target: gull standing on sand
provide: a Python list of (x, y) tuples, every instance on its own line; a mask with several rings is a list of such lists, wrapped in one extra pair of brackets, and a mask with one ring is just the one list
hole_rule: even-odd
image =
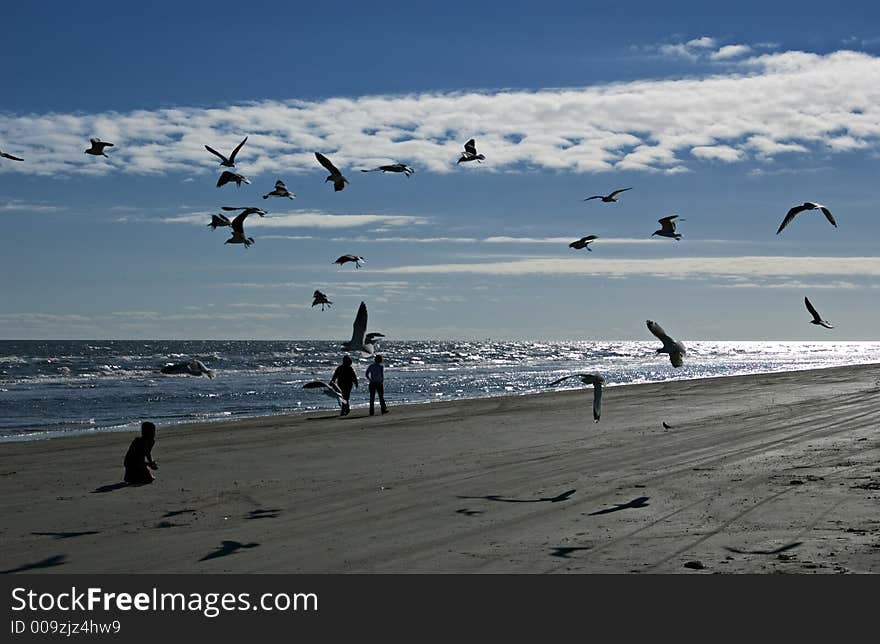
[(486, 160), (484, 154), (477, 154), (475, 142), (473, 138), (465, 143), (463, 152), (457, 163), (459, 164), (463, 162), (476, 161), (480, 164), (482, 160)]
[(668, 353), (672, 365), (677, 368), (683, 366), (683, 357), (686, 353), (686, 349), (683, 343), (673, 339), (664, 331), (660, 325), (651, 320), (646, 320), (648, 330), (659, 339), (663, 344), (662, 348), (657, 349), (656, 353)]
[(385, 172), (400, 173), (404, 173), (408, 178), (415, 172), (412, 168), (401, 163), (396, 163), (389, 165), (384, 165), (371, 169), (362, 169), (361, 172), (373, 172), (380, 171), (384, 174)]
[(272, 196), (279, 197), (286, 197), (293, 200), (296, 196), (295, 194), (290, 192), (282, 180), (276, 180), (274, 189), (268, 193), (262, 196), (263, 199), (267, 199)]
[(594, 422), (598, 423), (600, 419), (601, 411), (602, 388), (605, 383), (605, 379), (602, 375), (596, 374), (574, 374), (557, 379), (545, 386), (550, 387), (556, 385), (570, 378), (579, 378), (583, 384), (592, 385), (594, 390), (593, 403), (593, 414)]
[(365, 258), (351, 254), (347, 254), (339, 257), (332, 263), (337, 264), (341, 266), (345, 264), (345, 263), (354, 262), (357, 270), (361, 266), (360, 262), (365, 262)]
[(365, 303), (361, 301), (353, 326), (353, 331), (351, 340), (342, 344), (342, 349), (349, 352), (356, 351), (360, 351), (368, 355), (373, 355), (378, 348), (378, 344), (375, 339), (381, 337), (386, 337), (381, 333), (366, 333), (368, 315)]
[(588, 235), (577, 240), (569, 244), (569, 247), (573, 249), (581, 249), (585, 248), (592, 253), (592, 248), (589, 247), (589, 244), (593, 242), (598, 237), (595, 235)]
[(85, 150), (85, 153), (95, 156), (104, 156), (110, 158), (104, 152), (104, 147), (114, 147), (113, 143), (102, 141), (97, 138), (90, 138), (91, 147)]
[(319, 152), (315, 152), (315, 155), (319, 163), (331, 173), (325, 180), (325, 183), (332, 180), (334, 187), (334, 191), (341, 191), (349, 182), (327, 157)]
[(210, 378), (214, 377), (213, 371), (207, 368), (206, 365), (196, 358), (188, 362), (172, 363), (167, 364), (160, 369), (163, 374), (186, 374), (196, 376), (206, 375)]
[(220, 165), (226, 167), (235, 167), (235, 157), (239, 151), (248, 139), (247, 135), (236, 147), (228, 158), (216, 150), (207, 145), (204, 146), (207, 150), (221, 159)]
[(239, 188), (242, 183), (250, 184), (250, 182), (245, 176), (226, 170), (220, 175), (216, 184), (218, 188), (228, 183), (234, 182)]
[[(652, 236), (656, 235), (673, 238), (677, 241), (681, 239), (682, 235), (675, 232), (676, 228), (676, 222), (674, 221), (679, 215), (672, 215), (659, 219), (658, 221), (661, 225), (661, 229), (654, 232)], [(684, 219), (679, 220), (684, 222)]]
[(321, 303), (321, 310), (324, 310), (325, 305), (330, 306), (332, 305), (332, 302), (328, 300), (327, 296), (319, 290), (315, 289), (313, 296), (313, 302), (311, 306), (313, 307)]
[(323, 394), (329, 397), (336, 399), (341, 408), (345, 409), (346, 401), (340, 389), (333, 383), (326, 383), (320, 380), (314, 380), (303, 385), (303, 389), (321, 389)]
[(617, 202), (616, 195), (617, 195), (625, 191), (631, 190), (633, 188), (629, 187), (628, 188), (620, 189), (614, 191), (608, 195), (595, 195), (582, 200), (586, 201), (594, 199), (600, 199), (606, 203)]
[(15, 156), (0, 150), (0, 157), (16, 161), (23, 161), (24, 159)]
[(804, 300), (806, 308), (813, 317), (813, 318), (809, 323), (817, 325), (830, 329), (834, 328), (830, 323), (823, 319), (811, 303), (807, 297), (805, 297)]
[(790, 224), (793, 219), (801, 212), (809, 210), (820, 210), (825, 216), (828, 221), (836, 228), (837, 224), (829, 209), (824, 205), (812, 202), (805, 202), (804, 204), (791, 208), (777, 230), (777, 235), (786, 227)]

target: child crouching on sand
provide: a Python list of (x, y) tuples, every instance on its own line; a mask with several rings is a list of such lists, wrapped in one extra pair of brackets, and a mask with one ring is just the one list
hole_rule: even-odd
[(131, 484), (148, 484), (154, 482), (154, 477), (151, 471), (159, 467), (152, 458), (151, 451), (155, 443), (156, 426), (152, 422), (144, 421), (141, 426), (141, 435), (133, 440), (124, 458), (124, 464), (125, 470), (124, 481)]

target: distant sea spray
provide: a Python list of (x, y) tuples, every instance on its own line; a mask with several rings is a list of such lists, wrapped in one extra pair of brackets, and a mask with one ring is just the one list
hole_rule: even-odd
[[(295, 413), (321, 409), (338, 409), (335, 402), (301, 386), (314, 378), (329, 379), (342, 357), (338, 341), (0, 341), (0, 442), (136, 428), (144, 418), (162, 425)], [(771, 342), (686, 341), (688, 351), (683, 368), (673, 370), (666, 355), (656, 355), (657, 341), (546, 342), (540, 341), (386, 341), (380, 347), (386, 361), (386, 396), (390, 404), (431, 402), (541, 392), (547, 383), (563, 375), (583, 371), (602, 372), (609, 385), (784, 371), (880, 362), (880, 342)], [(159, 373), (165, 363), (181, 361), (196, 357), (216, 372), (215, 379)], [(368, 401), (364, 372), (371, 358), (353, 355), (361, 386), (351, 397), (355, 409)]]

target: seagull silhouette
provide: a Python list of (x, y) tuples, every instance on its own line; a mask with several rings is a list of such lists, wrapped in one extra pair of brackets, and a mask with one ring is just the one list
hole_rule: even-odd
[(683, 343), (675, 340), (668, 335), (659, 324), (651, 320), (647, 320), (646, 324), (649, 331), (664, 343), (661, 348), (657, 349), (656, 353), (668, 353), (673, 367), (677, 368), (683, 366), (683, 357), (686, 353), (686, 349)]
[(581, 249), (585, 248), (592, 253), (592, 249), (588, 245), (598, 238), (596, 235), (588, 235), (577, 240), (569, 244), (569, 247), (573, 249)]
[(226, 167), (235, 167), (235, 158), (237, 154), (248, 139), (247, 135), (235, 148), (229, 157), (227, 157), (211, 147), (207, 145), (204, 146), (207, 150), (221, 159), (220, 165)]
[(357, 270), (361, 266), (360, 262), (364, 262), (365, 258), (351, 254), (347, 254), (339, 257), (332, 263), (341, 265), (342, 267), (345, 263), (354, 262)]
[(372, 172), (381, 171), (383, 174), (387, 172), (398, 173), (402, 173), (409, 177), (414, 173), (413, 169), (401, 163), (394, 163), (396, 164), (384, 165), (369, 169), (362, 169), (361, 172)]
[(777, 235), (792, 222), (799, 213), (809, 210), (820, 210), (825, 216), (828, 221), (836, 228), (837, 224), (829, 209), (824, 205), (812, 202), (805, 202), (804, 204), (791, 208), (777, 230)]
[(18, 157), (2, 151), (1, 149), (0, 151), (0, 157), (16, 161), (23, 161), (24, 159)]
[(583, 384), (592, 385), (594, 390), (593, 403), (593, 414), (594, 422), (598, 423), (600, 419), (601, 411), (602, 388), (605, 383), (605, 379), (602, 375), (582, 373), (584, 374), (574, 374), (560, 378), (546, 385), (548, 387), (556, 385), (570, 378), (579, 378)]
[(594, 195), (583, 200), (585, 201), (595, 199), (601, 199), (604, 203), (617, 202), (616, 196), (625, 191), (633, 189), (631, 187), (629, 188), (619, 189), (614, 191), (608, 195)]
[(475, 139), (472, 138), (465, 143), (463, 152), (457, 163), (459, 164), (463, 162), (477, 161), (480, 164), (482, 160), (486, 160), (484, 154), (477, 154), (475, 142)]
[(250, 184), (250, 181), (245, 177), (237, 173), (226, 170), (220, 175), (216, 184), (218, 188), (228, 183), (234, 182), (239, 188), (242, 183)]
[(104, 152), (104, 147), (112, 147), (115, 145), (113, 143), (105, 142), (97, 138), (90, 138), (91, 147), (85, 150), (85, 153), (95, 156), (104, 156), (110, 158)]
[(327, 296), (319, 290), (315, 290), (313, 294), (313, 301), (311, 306), (313, 307), (321, 303), (321, 310), (323, 311), (326, 305), (331, 307), (332, 302), (328, 300)]
[(815, 308), (811, 303), (807, 297), (805, 297), (804, 300), (806, 308), (813, 317), (810, 323), (824, 327), (830, 329), (834, 328), (830, 323), (822, 319), (820, 315)]
[(280, 180), (276, 180), (274, 189), (262, 197), (263, 199), (267, 199), (272, 196), (277, 197), (286, 197), (290, 199), (295, 199), (296, 195), (288, 190), (284, 182)]
[[(676, 228), (676, 224), (675, 220), (679, 215), (671, 215), (660, 219), (658, 221), (661, 225), (661, 229), (657, 230), (652, 235), (662, 236), (672, 238), (678, 241), (682, 238), (682, 235), (675, 232)], [(684, 219), (679, 220), (684, 222)]]
[(325, 183), (332, 180), (334, 187), (334, 191), (341, 191), (349, 182), (327, 157), (319, 152), (315, 152), (316, 158), (321, 165), (331, 173), (325, 180)]

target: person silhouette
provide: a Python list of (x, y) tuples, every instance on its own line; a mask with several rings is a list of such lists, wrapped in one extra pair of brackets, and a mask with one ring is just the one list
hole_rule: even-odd
[(352, 366), (352, 360), (349, 355), (345, 355), (342, 360), (342, 364), (336, 368), (330, 382), (338, 386), (342, 394), (345, 401), (340, 411), (340, 416), (345, 416), (349, 414), (350, 410), (350, 396), (353, 387), (359, 386), (357, 376)]
[(131, 484), (148, 484), (153, 482), (155, 478), (150, 470), (158, 469), (156, 462), (152, 459), (151, 452), (155, 442), (156, 428), (155, 424), (149, 421), (143, 421), (141, 427), (141, 435), (133, 440), (124, 458), (124, 481)]
[(366, 371), (366, 377), (369, 382), (370, 404), (370, 415), (374, 415), (374, 408), (375, 398), (378, 393), (381, 411), (382, 415), (389, 412), (384, 398), (384, 374), (383, 357), (378, 353), (374, 359), (374, 363), (369, 366)]

